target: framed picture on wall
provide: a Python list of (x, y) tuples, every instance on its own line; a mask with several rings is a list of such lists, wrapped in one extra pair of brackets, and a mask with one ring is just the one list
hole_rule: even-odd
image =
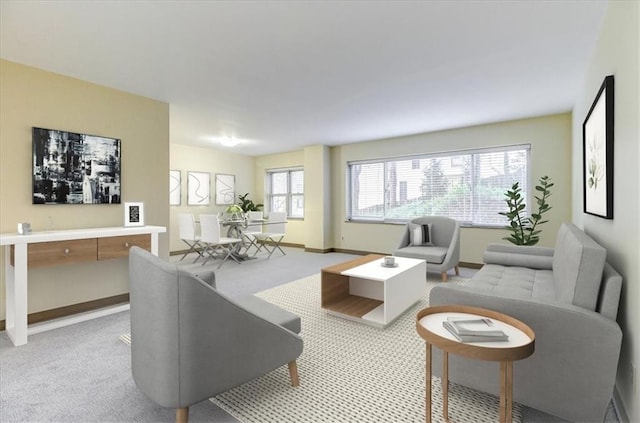
[(210, 173), (206, 172), (197, 172), (189, 171), (187, 175), (188, 179), (187, 205), (210, 205)]
[(169, 180), (170, 182), (170, 205), (181, 205), (181, 170), (170, 170)]
[(583, 185), (584, 213), (590, 214), (607, 219), (613, 219), (613, 168), (614, 164), (613, 155), (614, 120), (614, 77), (610, 75), (605, 78), (588, 113), (583, 125)]
[(52, 129), (32, 127), (32, 150), (33, 154), (32, 167), (32, 204), (121, 204), (121, 156), (122, 152), (120, 139)]
[(124, 209), (124, 226), (144, 226), (144, 204), (141, 202), (126, 202)]
[(234, 204), (235, 200), (235, 175), (225, 174), (216, 174), (216, 205), (227, 205)]

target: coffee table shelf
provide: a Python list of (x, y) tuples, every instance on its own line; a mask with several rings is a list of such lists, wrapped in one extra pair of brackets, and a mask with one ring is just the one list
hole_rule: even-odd
[(338, 313), (360, 318), (384, 304), (383, 301), (363, 297), (355, 295), (349, 295), (332, 303), (326, 305), (324, 308)]
[(382, 328), (390, 323), (423, 296), (425, 288), (426, 274), (426, 262), (422, 260), (403, 258), (396, 258), (399, 267), (391, 268), (385, 268), (381, 266), (384, 256), (372, 254), (322, 269), (321, 284), (321, 307), (327, 310), (330, 314)]

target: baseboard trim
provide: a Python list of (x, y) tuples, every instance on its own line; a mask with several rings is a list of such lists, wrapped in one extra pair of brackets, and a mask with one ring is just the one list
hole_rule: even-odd
[(481, 269), (483, 266), (483, 264), (470, 262), (461, 262), (463, 261), (459, 262), (459, 266), (462, 267), (473, 269)]
[(347, 254), (362, 255), (374, 254), (387, 255), (386, 253), (376, 252), (357, 250), (346, 249), (338, 248), (332, 248), (330, 252), (334, 252)]
[(316, 253), (324, 254), (328, 253), (333, 252), (333, 249), (331, 248), (325, 249), (307, 248), (305, 246), (304, 250), (305, 252), (309, 252)]
[[(129, 293), (113, 296), (71, 305), (43, 311), (29, 314), (27, 317), (28, 324), (35, 324), (89, 312), (105, 308), (123, 304), (129, 302)], [(0, 332), (6, 329), (6, 320), (0, 320)]]

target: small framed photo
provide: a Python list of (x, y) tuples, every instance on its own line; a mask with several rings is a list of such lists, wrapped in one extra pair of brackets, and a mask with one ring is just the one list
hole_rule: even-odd
[(144, 204), (141, 202), (126, 202), (124, 210), (124, 219), (125, 223), (124, 226), (144, 226)]

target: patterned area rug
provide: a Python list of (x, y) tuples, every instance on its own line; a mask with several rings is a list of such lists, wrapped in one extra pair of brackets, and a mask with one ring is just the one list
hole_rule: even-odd
[[(428, 291), (439, 282), (428, 282), (428, 288), (423, 299), (383, 330), (330, 315), (320, 308), (320, 275), (318, 274), (261, 292), (257, 295), (301, 316), (304, 351), (297, 361), (301, 385), (297, 388), (290, 387), (288, 371), (286, 366), (211, 399), (214, 403), (239, 420), (245, 423), (321, 422), (325, 423), (350, 422), (425, 422), (425, 363), (424, 342), (415, 331), (415, 317), (417, 312), (428, 305)], [(486, 423), (499, 421), (499, 401), (497, 397), (452, 384), (449, 390), (449, 417), (452, 422)], [(439, 378), (432, 378), (432, 422), (442, 422), (442, 392)], [(513, 422), (521, 422), (522, 407), (514, 402)], [(465, 283), (466, 279), (451, 277), (449, 283)]]

